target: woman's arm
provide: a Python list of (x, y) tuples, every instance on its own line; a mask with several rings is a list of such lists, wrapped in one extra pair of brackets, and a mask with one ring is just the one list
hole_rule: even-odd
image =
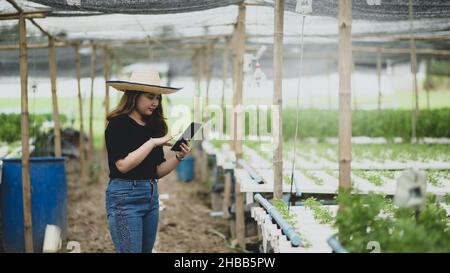
[(126, 173), (128, 172), (140, 164), (147, 156), (156, 146), (171, 145), (167, 143), (167, 142), (174, 138), (170, 134), (160, 138), (152, 138), (147, 141), (137, 149), (129, 154), (124, 158), (119, 160), (115, 163), (118, 170), (122, 173)]
[[(157, 170), (156, 173), (158, 178), (161, 178), (165, 176), (175, 169), (178, 164), (180, 161), (174, 156), (161, 164), (157, 166)], [(183, 144), (180, 145), (181, 151), (177, 152), (179, 157), (183, 158), (190, 152), (190, 148), (188, 144), (181, 143)]]
[(178, 164), (180, 161), (174, 156), (157, 166), (157, 170), (156, 173), (158, 178), (161, 178), (165, 176), (175, 169)]
[(137, 149), (134, 151), (128, 154), (125, 158), (118, 160), (115, 164), (118, 170), (122, 173), (126, 173), (128, 172), (140, 164), (147, 156), (153, 149), (156, 146), (152, 139), (150, 139), (147, 141)]

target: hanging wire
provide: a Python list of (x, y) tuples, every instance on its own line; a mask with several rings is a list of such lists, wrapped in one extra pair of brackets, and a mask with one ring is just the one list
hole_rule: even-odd
[[(297, 106), (296, 115), (296, 123), (294, 140), (293, 155), (293, 160), (291, 173), (290, 190), (290, 197), (293, 201), (292, 195), (294, 178), (294, 174), (296, 163), (296, 152), (299, 129), (299, 120), (300, 98), (300, 93), (301, 81), (303, 65), (304, 42), (303, 40), (304, 38), (304, 28), (306, 16), (304, 15), (302, 16), (301, 39), (300, 59), (299, 68), (299, 75), (297, 89), (297, 98), (296, 102)], [(288, 202), (288, 212), (290, 209), (290, 202)]]

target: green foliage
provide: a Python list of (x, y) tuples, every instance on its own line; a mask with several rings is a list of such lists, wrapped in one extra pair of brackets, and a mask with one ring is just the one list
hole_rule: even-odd
[[(0, 113), (0, 140), (5, 142), (10, 143), (21, 140), (21, 119), (20, 114), (8, 114)], [(29, 127), (30, 137), (36, 137), (42, 125), (46, 121), (52, 121), (52, 114), (39, 114), (37, 115), (29, 115), (29, 121), (30, 129)], [(67, 123), (67, 117), (64, 115), (60, 115), (60, 120), (61, 124)]]
[(394, 207), (390, 201), (386, 201), (385, 197), (382, 195), (371, 193), (367, 195), (350, 195), (348, 191), (341, 190), (337, 201), (341, 204), (343, 209), (339, 211), (336, 220), (335, 225), (339, 230), (338, 235), (339, 239), (347, 249), (353, 252), (368, 252), (367, 244), (372, 241), (379, 242), (382, 252), (450, 252), (450, 238), (449, 219), (445, 210), (441, 205), (437, 203), (435, 197), (431, 196), (427, 198), (426, 206), (416, 218), (416, 212), (410, 209)]
[(304, 201), (304, 206), (313, 211), (314, 218), (320, 222), (318, 223), (325, 224), (331, 224), (334, 222), (334, 218), (331, 213), (331, 211), (327, 208), (322, 206), (322, 204), (315, 198), (314, 197), (310, 197)]
[(438, 187), (442, 187), (444, 186), (442, 181), (441, 178), (440, 171), (434, 170), (428, 170), (427, 173), (427, 182), (428, 182), (434, 186)]
[[(406, 141), (410, 140), (412, 131), (411, 124), (411, 116), (412, 112), (409, 110), (358, 110), (352, 112), (352, 136), (384, 137), (391, 141), (396, 137), (401, 137)], [(299, 129), (299, 134), (300, 138), (315, 137), (322, 139), (326, 137), (336, 137), (338, 134), (338, 112), (335, 110), (319, 110), (309, 109), (300, 111)], [(417, 127), (417, 137), (450, 137), (450, 108), (444, 108), (443, 109), (421, 110), (418, 120)], [(284, 140), (294, 139), (295, 133), (296, 110), (291, 108), (283, 110), (283, 136)]]
[(291, 226), (295, 228), (298, 226), (294, 215), (288, 210), (288, 206), (286, 204), (282, 199), (275, 198), (271, 200), (272, 205), (278, 210), (281, 215)]
[(324, 185), (324, 182), (322, 178), (318, 177), (313, 173), (309, 171), (305, 170), (302, 170), (303, 174), (308, 178), (313, 181), (316, 185), (320, 186)]
[(378, 174), (371, 171), (357, 170), (353, 170), (353, 173), (367, 180), (371, 183), (376, 186), (380, 186), (384, 185), (384, 181), (383, 180)]

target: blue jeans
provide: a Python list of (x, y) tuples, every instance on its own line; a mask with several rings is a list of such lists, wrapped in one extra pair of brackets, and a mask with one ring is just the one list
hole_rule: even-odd
[(151, 253), (155, 242), (159, 217), (159, 206), (157, 180), (135, 180), (111, 179), (106, 192), (106, 207), (110, 233), (117, 253)]

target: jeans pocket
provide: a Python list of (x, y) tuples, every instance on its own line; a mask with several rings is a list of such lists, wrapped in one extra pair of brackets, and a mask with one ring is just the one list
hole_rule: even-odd
[(111, 195), (117, 196), (118, 195), (125, 195), (133, 190), (133, 184), (132, 182), (122, 181), (116, 181), (112, 180), (109, 184), (107, 191)]

